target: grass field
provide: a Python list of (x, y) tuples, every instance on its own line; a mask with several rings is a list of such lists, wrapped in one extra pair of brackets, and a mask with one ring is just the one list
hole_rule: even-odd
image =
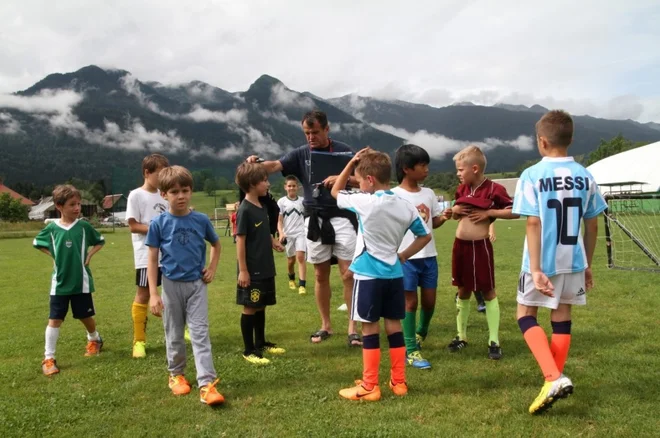
[[(286, 288), (285, 259), (278, 253), (278, 304), (267, 312), (269, 339), (287, 348), (287, 354), (273, 359), (271, 366), (256, 369), (241, 358), (240, 309), (235, 304), (235, 249), (229, 238), (222, 237), (223, 252), (216, 281), (209, 286), (211, 336), (216, 367), (227, 403), (217, 410), (201, 405), (195, 392), (179, 399), (168, 392), (162, 321), (153, 317), (149, 319), (148, 356), (145, 360), (130, 359), (132, 331), (130, 309), (134, 291), (134, 275), (130, 238), (125, 228), (107, 236), (107, 246), (92, 260), (98, 328), (106, 343), (101, 356), (84, 358), (85, 335), (81, 324), (68, 317), (62, 328), (57, 353), (61, 374), (46, 379), (40, 369), (48, 309), (49, 259), (31, 248), (30, 238), (0, 240), (0, 293), (4, 300), (0, 312), (0, 427), (3, 436), (332, 436), (539, 436), (658, 436), (660, 425), (658, 418), (660, 324), (658, 274), (606, 270), (604, 241), (600, 240), (594, 269), (596, 289), (589, 293), (589, 305), (575, 310), (573, 318), (573, 341), (566, 371), (575, 384), (575, 394), (539, 418), (528, 415), (527, 408), (540, 389), (543, 379), (515, 323), (515, 299), (524, 229), (524, 221), (497, 222), (496, 263), (502, 317), (501, 338), (505, 358), (496, 363), (486, 358), (487, 327), (485, 317), (472, 308), (469, 327), (470, 345), (462, 353), (450, 354), (445, 347), (455, 332), (455, 308), (448, 270), (454, 224), (436, 230), (441, 276), (437, 308), (424, 352), (434, 367), (428, 371), (407, 369), (410, 394), (402, 399), (394, 397), (385, 386), (379, 403), (358, 403), (341, 400), (336, 392), (361, 375), (361, 351), (346, 347), (345, 313), (333, 311), (335, 335), (321, 345), (311, 345), (308, 339), (319, 323), (313, 293), (302, 297)], [(333, 272), (333, 309), (342, 304), (338, 276)], [(384, 348), (380, 381), (387, 382), (389, 358)], [(194, 361), (189, 352), (188, 376), (194, 382)], [(544, 311), (539, 322), (548, 328), (548, 316)]]

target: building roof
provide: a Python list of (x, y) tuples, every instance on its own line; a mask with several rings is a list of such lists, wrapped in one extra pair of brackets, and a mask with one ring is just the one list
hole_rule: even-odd
[(1, 183), (0, 184), (0, 193), (9, 193), (9, 194), (13, 199), (17, 199), (20, 200), (23, 205), (31, 206), (36, 205), (32, 201), (20, 194), (14, 191), (8, 187)]
[(111, 194), (113, 195), (108, 195), (103, 198), (102, 203), (102, 207), (104, 210), (111, 209), (121, 198), (125, 198), (123, 194)]
[(600, 187), (608, 187), (601, 192), (608, 192), (627, 191), (632, 186), (639, 186), (633, 188), (646, 192), (655, 192), (660, 191), (660, 172), (658, 172), (658, 163), (660, 163), (660, 141), (648, 145), (628, 150), (605, 158), (593, 164), (587, 168)]

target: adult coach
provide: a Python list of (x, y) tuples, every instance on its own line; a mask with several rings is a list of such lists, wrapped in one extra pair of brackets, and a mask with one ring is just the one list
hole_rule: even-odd
[[(353, 213), (337, 208), (336, 200), (330, 195), (330, 190), (344, 166), (337, 160), (338, 167), (324, 180), (322, 185), (316, 185), (312, 179), (311, 152), (338, 153), (353, 152), (348, 145), (329, 138), (329, 126), (326, 114), (320, 111), (311, 111), (304, 115), (301, 124), (307, 143), (291, 151), (278, 160), (263, 163), (269, 173), (282, 172), (283, 176), (294, 175), (300, 180), (304, 190), (305, 230), (307, 237), (307, 260), (314, 265), (315, 275), (315, 294), (317, 305), (321, 318), (321, 328), (310, 336), (312, 343), (320, 343), (333, 334), (330, 315), (330, 282), (331, 258), (336, 257), (343, 284), (344, 299), (350, 316), (353, 284), (352, 276), (347, 275), (348, 268), (354, 255), (357, 229), (357, 219)], [(349, 319), (348, 330), (348, 346), (361, 346), (361, 340), (356, 331), (355, 323)], [(249, 156), (247, 162), (256, 162), (258, 156)], [(356, 184), (352, 177), (350, 182)]]

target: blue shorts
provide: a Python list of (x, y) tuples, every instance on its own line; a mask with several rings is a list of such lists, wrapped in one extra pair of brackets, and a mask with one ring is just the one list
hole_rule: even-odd
[(418, 287), (425, 288), (437, 288), (438, 282), (438, 268), (436, 256), (409, 260), (402, 265), (404, 275), (403, 279), (405, 291), (415, 291), (416, 293)]
[(396, 320), (402, 320), (405, 316), (405, 298), (403, 286), (403, 278), (385, 279), (376, 279), (372, 278), (366, 279), (357, 275), (355, 277), (352, 298), (352, 306), (351, 319), (355, 321), (364, 322), (377, 322), (382, 318)]

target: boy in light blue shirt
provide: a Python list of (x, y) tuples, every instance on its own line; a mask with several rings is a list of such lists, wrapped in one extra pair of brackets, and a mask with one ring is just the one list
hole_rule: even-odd
[[(528, 409), (531, 414), (543, 413), (558, 400), (565, 398), (573, 392), (573, 383), (563, 372), (571, 341), (571, 305), (586, 305), (586, 292), (594, 286), (591, 268), (598, 230), (597, 217), (606, 209), (606, 205), (591, 174), (581, 165), (568, 156), (568, 148), (573, 138), (573, 121), (568, 113), (555, 110), (544, 115), (536, 125), (538, 148), (543, 160), (523, 172), (517, 186), (512, 212), (527, 217), (527, 228), (523, 256), (522, 271), (518, 285), (518, 301), (517, 319), (525, 340), (544, 374), (545, 383), (540, 393)], [(552, 338), (549, 344), (545, 332), (537, 323), (538, 306), (551, 309)], [(580, 233), (584, 222), (584, 237)]]

